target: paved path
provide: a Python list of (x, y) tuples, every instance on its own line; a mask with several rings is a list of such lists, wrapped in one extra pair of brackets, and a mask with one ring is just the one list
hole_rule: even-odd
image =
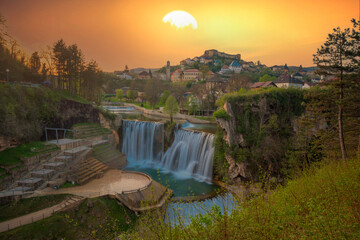
[(38, 196), (58, 194), (62, 194), (66, 193), (80, 196), (85, 197), (97, 197), (110, 194), (120, 193), (124, 191), (130, 191), (139, 189), (145, 187), (150, 183), (151, 179), (150, 179), (144, 175), (130, 172), (125, 172), (115, 169), (111, 169), (105, 172), (104, 176), (98, 179), (95, 179), (83, 185), (74, 187), (66, 188), (62, 188), (57, 190), (50, 188), (46, 188), (39, 191), (35, 191), (34, 196)]
[[(163, 113), (158, 110), (149, 110), (142, 107), (140, 107), (134, 104), (128, 103), (124, 103), (125, 106), (128, 106), (133, 107), (138, 110), (146, 114), (161, 118), (169, 118), (169, 115)], [(178, 113), (172, 118), (177, 119), (184, 120), (188, 121), (192, 123), (201, 123), (199, 124), (213, 123), (213, 122), (196, 118), (192, 117), (192, 116), (179, 113)]]
[(28, 224), (38, 221), (51, 216), (53, 214), (60, 211), (65, 209), (74, 204), (82, 200), (83, 198), (78, 197), (74, 196), (71, 196), (60, 203), (51, 207), (32, 213), (6, 221), (0, 223), (0, 232), (8, 231), (9, 230)]

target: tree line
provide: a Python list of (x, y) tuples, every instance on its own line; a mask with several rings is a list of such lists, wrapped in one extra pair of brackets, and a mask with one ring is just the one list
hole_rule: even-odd
[(86, 61), (84, 54), (76, 44), (67, 45), (63, 39), (56, 41), (52, 46), (48, 46), (44, 49), (34, 52), (28, 57), (25, 50), (23, 50), (17, 40), (10, 35), (7, 31), (6, 22), (5, 18), (0, 14), (0, 80), (7, 80), (10, 82), (22, 82), (41, 83), (55, 89), (66, 90), (73, 94), (78, 95), (92, 101), (100, 101), (102, 92), (102, 86), (108, 76), (101, 71), (96, 61), (92, 60)]

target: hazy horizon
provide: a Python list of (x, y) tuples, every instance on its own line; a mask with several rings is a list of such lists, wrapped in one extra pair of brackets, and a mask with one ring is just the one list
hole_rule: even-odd
[[(135, 0), (131, 1), (105, 0), (100, 2), (92, 0), (58, 1), (35, 0), (31, 1), (21, 0), (5, 0), (0, 2), (0, 12), (7, 20), (8, 32), (19, 41), (29, 55), (33, 52), (52, 44), (61, 38), (68, 44), (77, 44), (87, 58), (96, 60), (104, 71), (111, 72), (115, 70), (123, 70), (126, 64), (130, 69), (139, 68), (158, 68), (164, 66), (168, 60), (175, 66), (183, 59), (202, 55), (205, 49), (213, 49), (232, 54), (240, 53), (245, 61), (260, 61), (269, 66), (286, 64), (293, 66), (303, 65), (304, 67), (313, 66), (312, 57), (318, 47), (325, 41), (328, 34), (334, 27), (349, 27), (351, 18), (358, 18), (359, 0), (305, 1), (298, 2), (281, 0), (270, 1), (258, 0), (250, 2), (242, 1), (229, 1), (223, 4), (216, 1), (169, 1), (157, 0), (152, 2)], [(192, 14), (198, 23), (198, 29), (187, 28), (179, 29), (162, 22), (162, 17), (174, 10), (184, 10)]]

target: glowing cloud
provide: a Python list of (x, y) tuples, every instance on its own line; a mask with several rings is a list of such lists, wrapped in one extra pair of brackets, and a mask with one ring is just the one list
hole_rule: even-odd
[(183, 28), (188, 26), (191, 25), (193, 29), (197, 29), (197, 22), (195, 18), (190, 14), (188, 12), (182, 11), (173, 11), (169, 13), (162, 19), (164, 23), (170, 22), (172, 27), (174, 25), (178, 28)]

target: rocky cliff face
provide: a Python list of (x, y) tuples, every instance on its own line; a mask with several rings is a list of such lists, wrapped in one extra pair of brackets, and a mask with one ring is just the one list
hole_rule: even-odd
[(245, 95), (233, 96), (227, 99), (222, 108), (225, 110), (224, 117), (217, 117), (216, 120), (224, 132), (223, 139), (227, 145), (227, 149), (223, 159), (229, 164), (228, 173), (228, 177), (234, 181), (253, 180), (259, 176), (260, 170), (279, 178), (286, 151), (287, 151), (290, 139), (295, 133), (296, 128), (295, 121), (301, 114), (303, 110), (301, 105), (302, 101), (302, 94), (300, 90), (287, 89), (277, 89), (272, 91), (261, 92)]
[(226, 112), (230, 117), (229, 121), (221, 118), (216, 119), (221, 128), (225, 131), (224, 139), (229, 146), (236, 145), (245, 147), (245, 142), (242, 134), (237, 133), (236, 130), (236, 119), (234, 114), (230, 103), (225, 103), (224, 106), (223, 106)]
[(44, 124), (48, 127), (67, 128), (71, 128), (74, 124), (81, 123), (100, 123), (100, 111), (89, 104), (85, 104), (71, 100), (62, 100), (59, 105), (58, 110), (58, 114), (56, 118), (50, 119), (50, 121)]

